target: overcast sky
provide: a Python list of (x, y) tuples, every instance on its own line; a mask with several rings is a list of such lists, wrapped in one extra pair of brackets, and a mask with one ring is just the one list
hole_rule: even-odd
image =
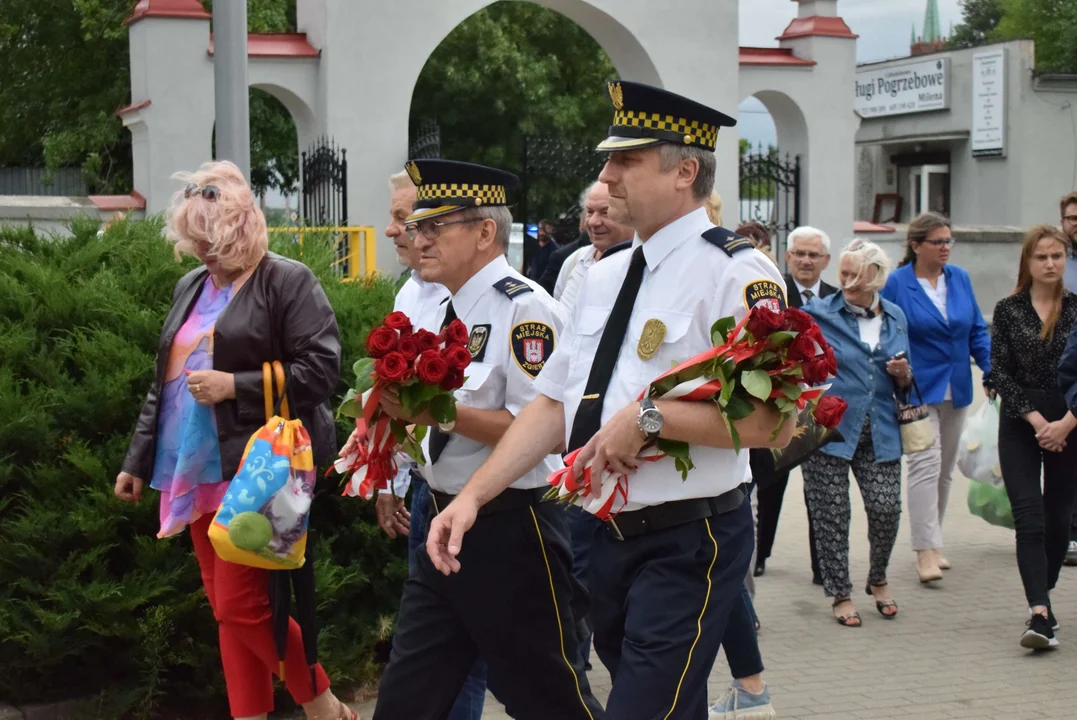
[[(871, 62), (909, 55), (909, 40), (914, 22), (918, 34), (922, 33), (927, 0), (838, 0), (838, 13), (859, 37), (857, 41), (857, 58), (859, 62)], [(790, 0), (740, 0), (740, 45), (745, 46), (777, 46), (777, 38), (796, 14), (796, 4)], [(740, 136), (755, 143), (776, 144), (774, 127), (763, 105), (750, 98), (742, 104), (739, 125)], [(939, 0), (942, 31), (947, 35), (951, 23), (958, 24), (962, 18), (958, 0)]]

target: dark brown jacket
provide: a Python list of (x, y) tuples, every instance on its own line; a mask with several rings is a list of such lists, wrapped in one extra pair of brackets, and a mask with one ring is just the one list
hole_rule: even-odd
[[(314, 274), (303, 264), (268, 252), (216, 321), (213, 340), (213, 369), (235, 374), (236, 399), (217, 403), (215, 410), (222, 464), (222, 481), (230, 481), (235, 474), (249, 438), (265, 421), (261, 363), (281, 359), (288, 371), (291, 415), (302, 420), (310, 435), (317, 462), (326, 463), (336, 445), (333, 415), (328, 402), (339, 381), (341, 351), (335, 314)], [(158, 421), (158, 398), (167, 366), (172, 342), (198, 298), (208, 273), (203, 266), (186, 274), (176, 285), (171, 309), (166, 319), (159, 339), (155, 378), (144, 403), (122, 469), (149, 484), (153, 473)]]

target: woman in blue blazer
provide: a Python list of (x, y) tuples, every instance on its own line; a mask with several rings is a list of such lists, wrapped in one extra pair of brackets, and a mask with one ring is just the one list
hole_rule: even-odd
[(906, 255), (899, 268), (890, 275), (881, 295), (903, 309), (908, 325), (911, 361), (916, 370), (917, 384), (929, 409), (936, 436), (933, 447), (908, 457), (908, 505), (913, 549), (917, 552), (917, 569), (921, 582), (939, 581), (950, 564), (942, 555), (943, 541), (941, 527), (947, 503), (959, 440), (973, 395), (970, 355), (983, 372), (985, 390), (990, 382), (990, 338), (967, 272), (948, 263), (953, 242), (949, 220), (937, 213), (923, 213), (911, 222), (908, 229)]

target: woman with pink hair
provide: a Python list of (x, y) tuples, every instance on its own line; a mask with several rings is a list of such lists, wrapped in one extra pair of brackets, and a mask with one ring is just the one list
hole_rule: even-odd
[(271, 609), (268, 571), (227, 562), (217, 556), (208, 538), (209, 525), (238, 467), (249, 437), (265, 422), (261, 364), (278, 359), (286, 366), (291, 408), (309, 430), (316, 459), (323, 464), (333, 454), (335, 435), (329, 400), (339, 381), (340, 344), (334, 312), (313, 273), (304, 265), (269, 252), (265, 218), (239, 169), (231, 162), (211, 162), (194, 172), (175, 175), (187, 185), (175, 195), (168, 213), (168, 237), (174, 241), (177, 260), (184, 253), (196, 256), (203, 264), (180, 279), (160, 337), (155, 376), (140, 415), (121, 471), (116, 479), (115, 494), (124, 501), (139, 502), (145, 482), (160, 493), (160, 538), (171, 536), (189, 528), (206, 593), (219, 627), (220, 649), (232, 717), (247, 720), (265, 719), (273, 707), (273, 674), (279, 671), (295, 701), (303, 706), (309, 719), (357, 720), (357, 715), (333, 695), (321, 665), (306, 657), (300, 625)]

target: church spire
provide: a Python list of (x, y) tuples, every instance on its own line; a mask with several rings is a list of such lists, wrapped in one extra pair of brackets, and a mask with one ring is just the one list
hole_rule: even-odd
[(922, 41), (925, 43), (934, 43), (943, 40), (938, 4), (938, 0), (928, 0), (925, 16)]

